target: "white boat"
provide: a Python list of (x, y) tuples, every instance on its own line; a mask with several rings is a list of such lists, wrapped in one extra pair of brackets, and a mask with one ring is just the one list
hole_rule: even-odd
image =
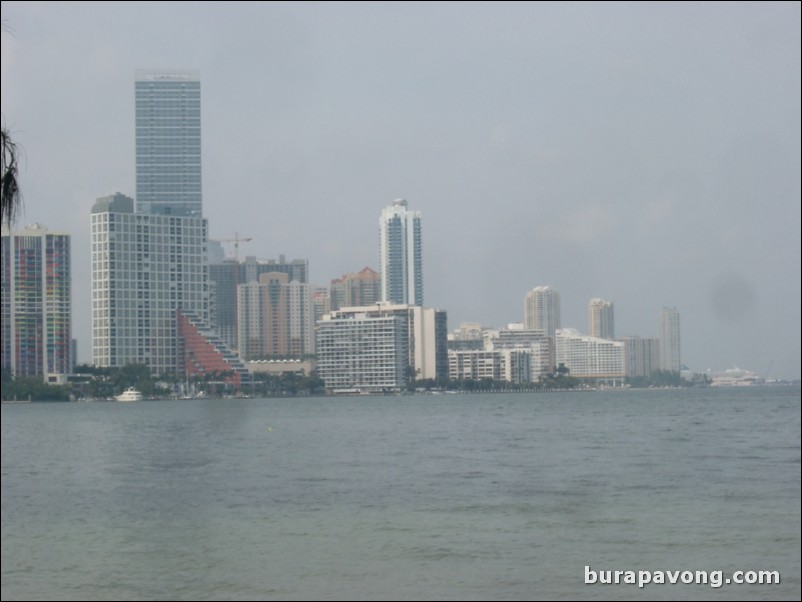
[(128, 389), (121, 394), (115, 397), (116, 400), (121, 402), (128, 401), (137, 401), (142, 400), (142, 394), (137, 390), (133, 387), (129, 387)]

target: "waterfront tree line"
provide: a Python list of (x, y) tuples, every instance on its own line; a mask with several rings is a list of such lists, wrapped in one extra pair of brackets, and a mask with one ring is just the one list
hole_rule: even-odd
[[(40, 377), (15, 377), (5, 368), (2, 373), (2, 401), (46, 401), (95, 400), (112, 399), (130, 387), (137, 389), (145, 398), (198, 397), (219, 397), (242, 394), (254, 397), (308, 396), (325, 394), (325, 383), (314, 371), (310, 374), (298, 372), (268, 373), (251, 374), (251, 380), (236, 391), (231, 381), (232, 373), (218, 373), (187, 379), (171, 374), (153, 375), (144, 364), (132, 364), (119, 368), (79, 365), (64, 385), (45, 384)], [(585, 388), (595, 383), (571, 376), (567, 368), (560, 366), (554, 373), (542, 377), (536, 382), (513, 383), (492, 378), (472, 379), (416, 379), (411, 371), (406, 389), (408, 393), (446, 391), (467, 393), (566, 390)], [(657, 370), (651, 377), (627, 378), (623, 384), (635, 388), (708, 386), (711, 380), (705, 375), (697, 375), (691, 380), (682, 379), (679, 373)]]
[(231, 381), (232, 373), (215, 373), (202, 377), (185, 378), (174, 374), (152, 375), (147, 366), (140, 364), (130, 364), (123, 367), (99, 367), (88, 365), (77, 366), (65, 385), (45, 384), (41, 377), (13, 377), (9, 370), (2, 370), (2, 401), (56, 401), (113, 399), (131, 386), (141, 392), (144, 398), (199, 397), (220, 397), (240, 393), (261, 397), (315, 395), (325, 393), (323, 381), (314, 374), (308, 375), (292, 372), (276, 374), (260, 373), (252, 375), (251, 381), (243, 386), (241, 391), (236, 391)]

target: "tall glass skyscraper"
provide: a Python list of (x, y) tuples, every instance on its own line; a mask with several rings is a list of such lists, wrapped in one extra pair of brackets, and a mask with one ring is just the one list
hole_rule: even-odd
[(135, 86), (136, 128), (136, 195), (137, 213), (163, 214), (198, 217), (202, 216), (200, 82), (199, 71), (137, 71)]
[(408, 211), (406, 199), (399, 199), (382, 211), (380, 219), (380, 248), (381, 300), (390, 303), (423, 306), (423, 298), (421, 215), (419, 211)]

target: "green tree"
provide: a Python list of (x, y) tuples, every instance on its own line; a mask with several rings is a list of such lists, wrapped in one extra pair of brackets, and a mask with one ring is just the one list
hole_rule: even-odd
[(144, 396), (152, 395), (154, 391), (154, 383), (149, 368), (143, 364), (132, 363), (121, 367), (113, 377), (113, 381), (118, 394), (130, 387), (133, 387), (140, 391)]

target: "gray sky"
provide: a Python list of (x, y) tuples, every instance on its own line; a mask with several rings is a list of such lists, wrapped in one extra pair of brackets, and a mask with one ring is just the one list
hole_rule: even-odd
[(378, 218), (382, 208), (401, 196), (423, 215), (425, 304), (448, 310), (451, 330), (464, 320), (499, 326), (523, 320), (523, 295), (535, 286), (550, 285), (561, 293), (563, 325), (588, 332), (587, 302), (595, 296), (615, 302), (616, 335), (656, 336), (662, 306), (677, 306), (682, 318), (682, 361), (696, 371), (736, 366), (776, 378), (800, 377), (800, 3), (440, 4), (343, 3), (71, 3), (2, 2), (2, 84), (2, 118), (26, 153), (21, 176), (26, 208), (18, 226), (34, 222), (73, 234), (74, 333), (82, 362), (91, 359), (89, 212), (96, 198), (118, 191), (135, 196), (134, 70), (190, 67), (201, 71), (204, 209), (212, 237), (253, 236), (240, 246), (240, 256), (309, 258), (312, 282), (320, 284), (367, 265), (378, 269)]

